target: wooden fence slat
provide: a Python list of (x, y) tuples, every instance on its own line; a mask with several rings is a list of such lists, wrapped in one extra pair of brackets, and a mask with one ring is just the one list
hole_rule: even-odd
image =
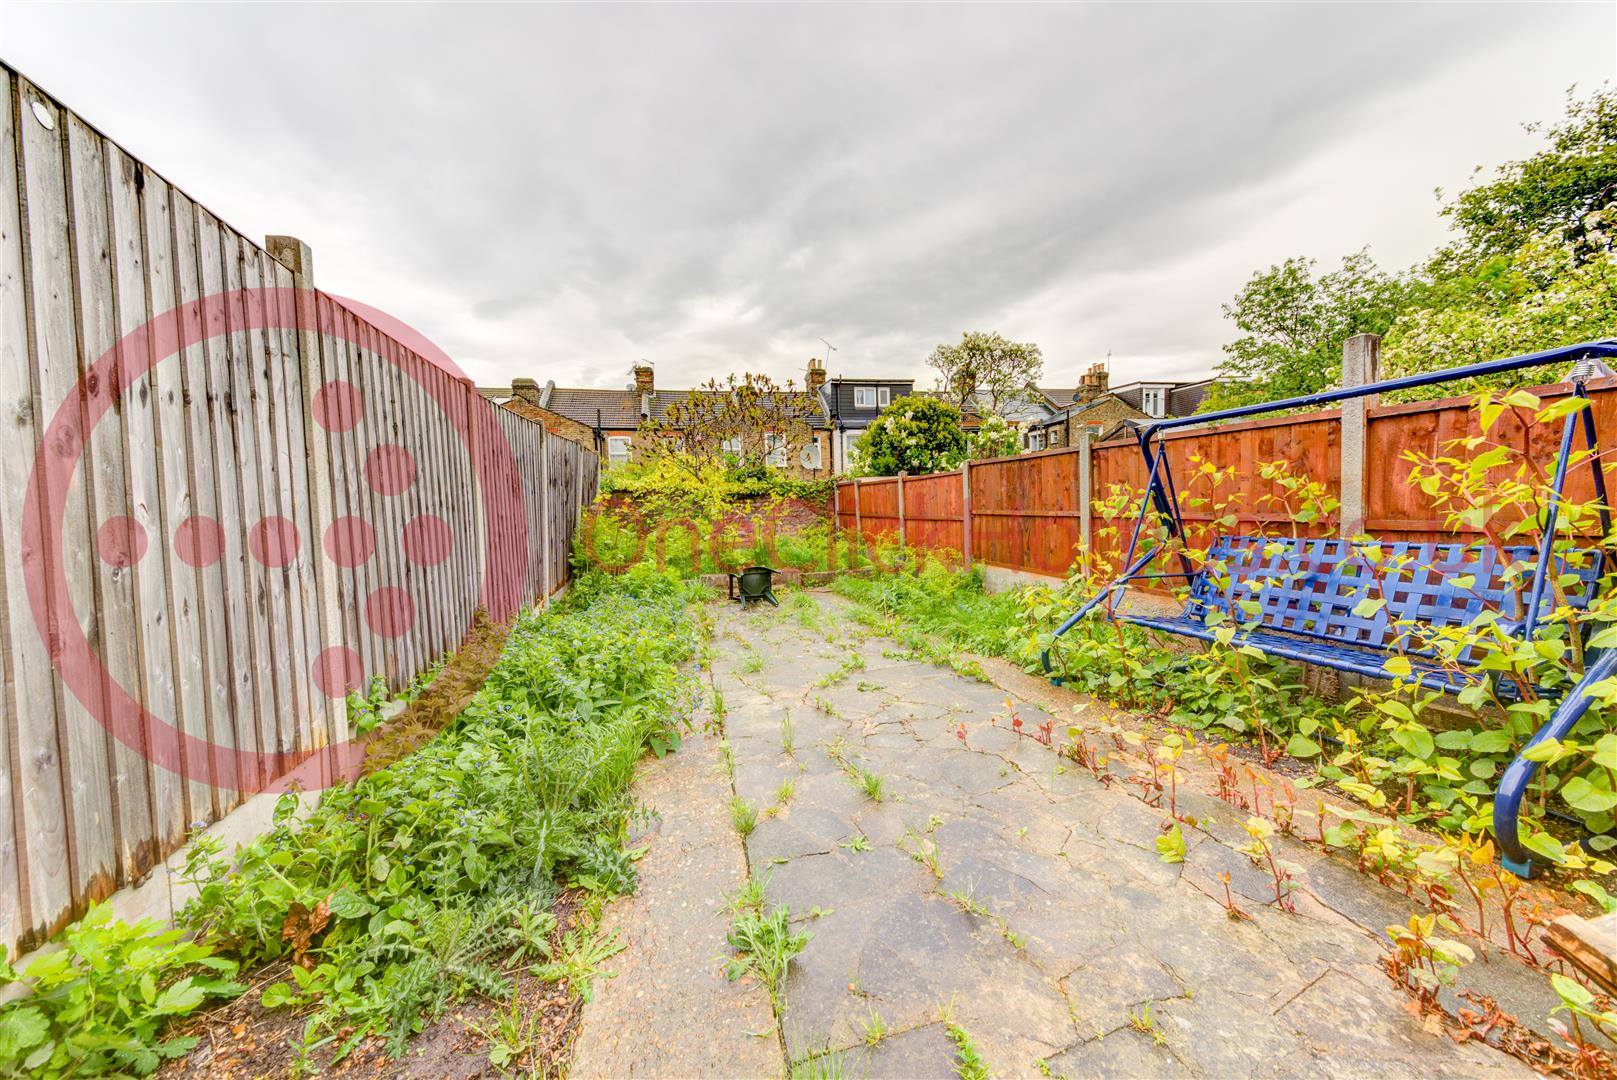
[[(198, 753), (190, 743), (184, 764), (191, 824), (214, 821), (223, 810), (226, 779), (216, 740), (226, 724), (229, 705), (228, 660), (218, 559), (201, 560), (200, 544), (218, 518), (208, 434), (206, 368), (202, 342), (198, 340), (182, 348), (176, 358), (159, 367), (159, 423), (165, 437), (164, 476), (169, 507), (172, 586), (177, 607), (176, 639), (185, 733), (209, 749)], [(161, 205), (168, 210), (167, 235), (148, 234), (148, 251), (170, 245), (171, 298), (184, 326), (193, 330), (201, 324), (200, 312), (192, 307), (199, 295), (194, 206), (184, 195), (164, 185)]]
[[(144, 779), (147, 810), (142, 829), (144, 844), (126, 876), (136, 876), (159, 860), (164, 849), (184, 838), (186, 822), (178, 761), (179, 742), (175, 734), (176, 702), (166, 589), (167, 537), (161, 518), (162, 496), (158, 474), (155, 373), (148, 368), (129, 384), (115, 406), (122, 420), (115, 455), (127, 479), (127, 506), (141, 540), (130, 569), (135, 672), (127, 687), (149, 713), (141, 734), (145, 753), (118, 745), (120, 769)], [(142, 211), (135, 162), (116, 146), (106, 142), (110, 237), (116, 311), (115, 334), (121, 342), (150, 319)], [(151, 356), (125, 351), (119, 364), (132, 372), (148, 366)]]
[[(29, 274), (35, 284), (31, 294), (40, 423), (48, 425), (60, 407), (78, 408), (81, 426), (83, 401), (79, 396), (80, 365), (66, 158), (68, 114), (58, 109), (53, 129), (30, 118), (21, 128), (22, 185)], [(94, 714), (101, 701), (82, 702), (58, 680), (54, 684), (59, 720), (58, 740), (68, 784), (64, 799), (69, 841), (69, 869), (75, 904), (107, 894), (116, 871), (107, 735)], [(94, 571), (90, 560), (95, 549), (87, 480), (93, 475), (94, 461), (90, 456), (77, 471), (69, 488), (59, 536), (46, 535), (46, 563), (65, 580), (67, 608), (51, 605), (52, 640), (60, 640), (55, 627), (75, 624), (93, 646), (98, 638)], [(48, 441), (42, 451), (61, 460), (79, 452), (77, 443), (51, 445)], [(32, 96), (32, 87), (20, 80), (24, 96)]]
[(38, 452), (40, 413), (36, 398), (22, 220), (18, 195), (18, 123), (34, 123), (27, 91), (8, 73), (0, 143), (0, 408), (9, 421), (0, 425), (0, 651), (4, 657), (4, 784), (0, 788), (0, 897), (16, 897), (16, 904), (0, 903), (0, 932), (8, 940), (40, 932), (72, 903), (62, 771), (50, 659), (36, 625), (26, 588), (27, 575), (41, 573), (43, 552), (25, 544), (22, 527), (28, 471)]
[[(246, 617), (248, 598), (245, 577), (245, 536), (229, 389), (227, 329), (221, 304), (203, 307), (202, 379), (202, 410), (198, 460), (209, 459), (222, 554), (217, 561), (217, 616), (222, 626), (222, 651), (215, 669), (227, 692), (216, 714), (215, 740), (219, 748), (219, 810), (229, 811), (264, 780), (251, 758), (258, 753), (258, 710), (251, 636)], [(195, 245), (200, 296), (215, 297), (223, 292), (222, 250), (217, 222), (207, 211), (193, 204), (196, 222)], [(239, 766), (230, 751), (240, 756)]]

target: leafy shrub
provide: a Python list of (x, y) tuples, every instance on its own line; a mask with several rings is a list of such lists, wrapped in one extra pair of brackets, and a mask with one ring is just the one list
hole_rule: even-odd
[(917, 476), (955, 468), (966, 455), (967, 441), (959, 409), (936, 398), (918, 395), (910, 395), (898, 399), (881, 412), (856, 442), (857, 473), (862, 475), (893, 476), (903, 471)]
[(345, 786), (328, 790), (308, 817), (299, 820), (294, 797), (282, 797), (269, 832), (224, 860), (216, 843), (194, 840), (185, 874), (201, 888), (180, 919), (196, 940), (181, 942), (182, 931), (115, 922), (99, 907), (59, 936), (63, 948), (37, 956), (21, 978), (0, 962), (0, 984), (23, 981), (32, 992), (0, 1007), (0, 1070), (46, 1075), (152, 1071), (163, 1058), (183, 1055), (192, 1040), (162, 1038), (162, 1023), (243, 988), (226, 980), (238, 969), (293, 958), (290, 980), (269, 983), (261, 1000), (266, 1007), (315, 1007), (305, 1043), (325, 1032), (345, 1034), (338, 1059), (371, 1033), (389, 1033), (393, 1052), (451, 1002), (472, 991), (503, 999), (512, 991), (498, 964), (512, 953), (549, 958), (550, 902), (563, 886), (617, 894), (635, 888), (634, 852), (625, 851), (633, 766), (647, 746), (676, 732), (688, 710), (690, 685), (676, 667), (695, 653), (695, 634), (684, 610), (690, 587), (647, 566), (624, 575), (584, 574), (556, 609), (523, 615), (486, 683), (458, 719), (418, 752)]
[(720, 458), (691, 462), (685, 467), (664, 457), (618, 465), (602, 473), (600, 495), (623, 494), (633, 496), (642, 512), (654, 518), (665, 516), (719, 517), (733, 508), (738, 499), (763, 497), (800, 499), (823, 504), (829, 499), (835, 481), (829, 477), (809, 479), (792, 475), (788, 471), (757, 463), (748, 465)]
[(60, 935), (59, 948), (36, 954), (20, 977), (0, 954), (0, 988), (21, 981), (29, 992), (0, 1006), (0, 1071), (46, 1077), (153, 1072), (163, 1060), (184, 1056), (197, 1041), (194, 1037), (161, 1039), (160, 1029), (167, 1021), (190, 1013), (210, 998), (235, 996), (246, 988), (232, 980), (237, 963), (219, 956), (207, 945), (182, 940), (182, 930), (164, 930), (155, 919), (130, 925), (113, 919), (110, 906), (97, 905)]

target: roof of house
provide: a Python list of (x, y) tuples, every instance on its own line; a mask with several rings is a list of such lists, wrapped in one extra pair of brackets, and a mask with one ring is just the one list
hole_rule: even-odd
[(1114, 398), (1121, 400), (1132, 409), (1144, 416), (1138, 405), (1127, 401), (1119, 395), (1109, 392), (1085, 402), (1074, 402), (1058, 410), (1039, 425), (1046, 427), (1064, 422), (1092, 410)]
[[(546, 408), (552, 412), (593, 427), (616, 430), (637, 428), (643, 420), (642, 406), (649, 406), (649, 419), (655, 422), (664, 422), (671, 406), (704, 391), (684, 390), (653, 390), (649, 402), (642, 402), (641, 392), (630, 389), (575, 388), (547, 386), (543, 398)], [(819, 410), (813, 410), (803, 419), (810, 428), (821, 429), (829, 425)], [(492, 395), (496, 391), (484, 391)]]
[(1168, 391), (1164, 406), (1165, 416), (1176, 417), (1188, 416), (1196, 412), (1215, 380), (1208, 378), (1196, 381), (1182, 383), (1141, 381), (1114, 388), (1112, 392), (1136, 408), (1143, 408), (1143, 390), (1147, 387), (1165, 387)]
[(641, 421), (641, 396), (637, 391), (626, 389), (576, 388), (554, 387), (550, 390), (545, 407), (559, 414), (589, 425), (616, 429), (637, 427)]
[(878, 415), (881, 407), (861, 407), (855, 405), (855, 388), (867, 386), (885, 386), (894, 392), (889, 395), (894, 399), (913, 393), (914, 380), (902, 380), (867, 378), (849, 378), (839, 377), (828, 381), (821, 389), (820, 394), (823, 410), (828, 417), (835, 418), (844, 426), (861, 426), (867, 424)]

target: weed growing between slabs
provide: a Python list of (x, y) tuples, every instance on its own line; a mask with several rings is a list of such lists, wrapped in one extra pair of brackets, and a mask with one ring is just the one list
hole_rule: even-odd
[[(453, 724), (411, 755), (324, 795), (310, 815), (299, 819), (291, 796), (281, 800), (270, 832), (226, 859), (215, 842), (194, 841), (185, 875), (201, 889), (179, 918), (192, 937), (113, 922), (100, 907), (59, 936), (63, 949), (40, 956), (18, 975), (0, 963), (0, 984), (18, 982), (32, 991), (0, 1006), (0, 1071), (52, 1076), (115, 1072), (144, 1074), (189, 1050), (195, 1039), (164, 1039), (163, 1025), (208, 1001), (241, 993), (236, 972), (287, 970), (262, 986), (260, 1005), (307, 1013), (295, 1062), (322, 1045), (339, 1061), (369, 1036), (386, 1036), (392, 1054), (452, 1003), (474, 993), (505, 1001), (523, 970), (586, 997), (602, 962), (622, 946), (598, 934), (589, 915), (605, 897), (634, 891), (638, 852), (626, 846), (634, 808), (628, 792), (636, 761), (648, 747), (674, 748), (692, 703), (691, 683), (677, 668), (696, 653), (696, 634), (686, 612), (687, 586), (647, 569), (615, 578), (585, 573), (556, 609), (521, 617), (487, 682)], [(558, 939), (551, 906), (566, 889), (582, 891), (585, 915)]]

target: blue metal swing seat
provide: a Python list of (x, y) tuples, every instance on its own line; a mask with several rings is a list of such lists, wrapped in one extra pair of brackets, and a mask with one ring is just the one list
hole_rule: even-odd
[[(1588, 404), (1566, 416), (1540, 545), (1497, 548), (1487, 544), (1425, 543), (1239, 535), (1215, 537), (1199, 568), (1180, 544), (1160, 543), (1137, 557), (1145, 521), (1153, 514), (1171, 541), (1184, 537), (1184, 527), (1161, 433), (1168, 429), (1297, 408), (1536, 366), (1573, 363), (1573, 394), (1584, 398), (1586, 379), (1610, 372), (1596, 361), (1617, 357), (1617, 341), (1601, 341), (1303, 397), (1147, 424), (1136, 431), (1149, 476), (1122, 573), (1056, 629), (1056, 640), (1103, 603), (1112, 619), (1182, 636), (1254, 648), (1267, 655), (1377, 678), (1400, 678), (1452, 694), (1482, 680), (1495, 679), (1503, 666), (1471, 646), (1440, 661), (1433, 641), (1445, 627), (1471, 627), (1490, 619), (1503, 634), (1534, 640), (1560, 606), (1582, 610), (1595, 598), (1608, 561), (1602, 547), (1553, 550), (1574, 434), (1582, 429), (1600, 512), (1602, 546), (1611, 535), (1611, 522), (1592, 409)], [(1518, 808), (1539, 765), (1519, 756), (1506, 769), (1496, 790), (1493, 818), (1503, 866), (1522, 877), (1532, 876), (1534, 863), (1518, 837)], [(1582, 677), (1522, 750), (1550, 738), (1564, 738), (1592, 704), (1584, 689), (1617, 671), (1617, 649), (1588, 656)], [(1118, 611), (1118, 603), (1129, 581), (1177, 578), (1189, 581), (1185, 610), (1172, 617)], [(1146, 573), (1151, 562), (1172, 554), (1180, 570)], [(1497, 679), (1494, 689), (1503, 697), (1516, 696), (1513, 682)], [(1048, 647), (1041, 657), (1047, 675), (1053, 671)]]
[[(1448, 664), (1439, 661), (1431, 640), (1415, 628), (1469, 627), (1491, 611), (1504, 633), (1520, 637), (1527, 626), (1520, 594), (1531, 593), (1531, 571), (1520, 570), (1536, 560), (1537, 548), (1513, 545), (1501, 554), (1490, 546), (1474, 545), (1233, 536), (1214, 539), (1202, 569), (1194, 575), (1184, 612), (1173, 618), (1117, 613), (1117, 620), (1212, 642), (1223, 628), (1233, 629), (1232, 645), (1248, 645), (1280, 658), (1380, 678), (1388, 677), (1384, 662), (1392, 655), (1402, 655), (1412, 667), (1408, 678), (1430, 688), (1454, 694), (1489, 674), (1470, 645)], [(1586, 608), (1599, 581), (1604, 555), (1597, 548), (1555, 555), (1556, 567), (1569, 607)], [(1366, 615), (1355, 613), (1365, 599), (1385, 601)], [(1553, 594), (1540, 599), (1541, 618), (1553, 611)], [(1501, 682), (1499, 692), (1511, 697), (1514, 684)]]

